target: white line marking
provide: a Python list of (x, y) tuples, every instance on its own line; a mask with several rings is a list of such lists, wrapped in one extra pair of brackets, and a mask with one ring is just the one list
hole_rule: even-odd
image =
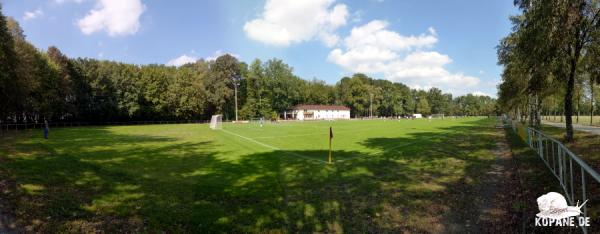
[(278, 136), (260, 137), (256, 137), (256, 139), (270, 139), (275, 138), (292, 137), (309, 136), (317, 135), (321, 135), (325, 136), (328, 134), (324, 133), (320, 133), (316, 134), (314, 133), (310, 133), (312, 134), (295, 134)]
[[(296, 153), (288, 151), (283, 150), (277, 147), (263, 143), (251, 138), (240, 135), (224, 129), (220, 129), (223, 131), (227, 133), (241, 138), (252, 142), (273, 150), (276, 150), (281, 151), (288, 154), (300, 157), (306, 159), (322, 163), (327, 163), (326, 161), (312, 158)], [(337, 162), (342, 162), (352, 160), (361, 157), (367, 157), (372, 156), (379, 155), (385, 152), (409, 145), (416, 144), (413, 142), (408, 142), (408, 143), (397, 145), (393, 147), (385, 149), (382, 153), (378, 153), (373, 155), (365, 154), (367, 155), (357, 155), (353, 157), (343, 159), (335, 160), (334, 159), (334, 163)], [(334, 153), (335, 155), (335, 150)]]
[(260, 145), (274, 150), (280, 150), (279, 148), (263, 143), (255, 140), (251, 138), (250, 138), (240, 135), (237, 134), (224, 129), (221, 130), (232, 135), (242, 138)]
[(284, 153), (290, 154), (296, 156), (306, 159), (314, 161), (317, 161), (322, 163), (326, 163), (326, 161), (312, 158), (296, 153), (283, 150), (280, 149), (280, 148), (263, 143), (255, 140), (251, 138), (240, 135), (229, 131), (224, 129), (221, 130), (227, 133), (244, 139), (255, 143), (268, 148), (271, 149), (281, 151)]
[[(325, 137), (327, 137), (329, 136), (329, 132), (327, 130), (326, 132), (318, 133), (297, 134), (284, 135), (276, 136), (260, 137), (256, 137), (253, 139), (263, 139), (280, 138), (291, 137), (310, 136), (317, 136), (321, 135)], [(352, 133), (363, 132), (372, 131), (372, 129), (369, 129), (365, 130), (350, 130), (342, 131), (344, 130), (334, 131), (334, 134), (339, 134)]]

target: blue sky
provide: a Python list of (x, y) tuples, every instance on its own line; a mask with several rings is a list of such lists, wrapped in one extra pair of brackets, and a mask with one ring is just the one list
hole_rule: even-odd
[(362, 71), (373, 77), (401, 82), (415, 88), (437, 87), (457, 95), (468, 93), (481, 93), (494, 96), (502, 68), (496, 64), (496, 46), (499, 40), (509, 32), (511, 26), (507, 16), (518, 13), (511, 1), (491, 1), (469, 0), (447, 1), (412, 0), (402, 1), (380, 0), (314, 0), (292, 1), (282, 0), (232, 1), (88, 0), (0, 0), (3, 6), (3, 13), (19, 21), (29, 41), (42, 50), (54, 44), (70, 57), (88, 57), (140, 64), (159, 63), (176, 65), (198, 58), (213, 58), (223, 53), (230, 53), (247, 62), (257, 59), (280, 58), (293, 67), (296, 74), (305, 79), (318, 78), (334, 85), (342, 76)]

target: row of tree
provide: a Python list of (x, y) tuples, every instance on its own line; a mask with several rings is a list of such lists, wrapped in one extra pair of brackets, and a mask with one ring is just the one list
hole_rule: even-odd
[(226, 119), (234, 119), (236, 98), (237, 99), (240, 119), (246, 119), (260, 117), (275, 118), (281, 113), (298, 104), (335, 104), (349, 106), (353, 117), (376, 116), (397, 116), (415, 113), (430, 114), (443, 113), (449, 115), (489, 115), (495, 112), (495, 100), (489, 97), (468, 95), (454, 98), (435, 87), (427, 91), (411, 89), (405, 85), (384, 80), (373, 79), (363, 74), (356, 74), (351, 77), (345, 77), (333, 86), (319, 80), (308, 81), (295, 76), (292, 68), (281, 60), (273, 59), (263, 62), (257, 59), (248, 65), (229, 55), (223, 55), (212, 61), (199, 60), (179, 67), (160, 65), (138, 65), (84, 58), (68, 58), (55, 47), (40, 51), (28, 42), (17, 22), (0, 14), (0, 122), (33, 122), (45, 119), (57, 121), (108, 121), (210, 119), (211, 114), (222, 113)]
[(504, 65), (504, 70), (502, 76), (502, 82), (499, 86), (499, 106), (506, 112), (524, 121), (529, 120), (529, 125), (540, 126), (542, 115), (564, 115), (566, 124), (566, 140), (573, 141), (573, 129), (572, 124), (574, 115), (585, 114), (594, 115), (598, 108), (596, 87), (600, 82), (600, 18), (600, 7), (598, 1), (592, 0), (515, 0), (515, 5), (521, 10), (520, 14), (510, 18), (513, 25), (513, 30), (508, 36), (502, 39), (498, 49), (499, 64)]

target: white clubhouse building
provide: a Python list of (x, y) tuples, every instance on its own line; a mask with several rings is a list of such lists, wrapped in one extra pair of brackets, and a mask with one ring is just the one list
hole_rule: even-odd
[(350, 119), (350, 110), (348, 107), (335, 105), (298, 105), (291, 108), (290, 112), (286, 113), (286, 118), (289, 117), (296, 120), (322, 120), (345, 119)]

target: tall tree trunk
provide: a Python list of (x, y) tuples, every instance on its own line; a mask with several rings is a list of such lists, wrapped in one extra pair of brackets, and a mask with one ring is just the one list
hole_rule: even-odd
[(534, 126), (534, 122), (535, 110), (534, 101), (531, 100), (533, 99), (532, 95), (529, 95), (528, 98), (528, 113), (529, 117), (528, 122), (529, 122), (529, 126)]
[(572, 101), (573, 97), (575, 79), (576, 67), (577, 63), (576, 61), (579, 56), (573, 56), (570, 62), (571, 64), (566, 88), (566, 92), (564, 100), (564, 113), (566, 128), (566, 142), (573, 142), (573, 124), (572, 126), (573, 105)]
[(581, 93), (579, 89), (578, 88), (577, 95), (577, 112), (576, 123), (579, 123), (580, 109), (581, 97)]
[(596, 78), (594, 76), (590, 76), (590, 88), (591, 92), (590, 107), (590, 125), (593, 125), (594, 106), (594, 83)]
[(535, 100), (535, 120), (535, 126), (538, 128), (542, 127), (541, 126), (541, 112), (542, 102), (540, 97), (536, 93)]

